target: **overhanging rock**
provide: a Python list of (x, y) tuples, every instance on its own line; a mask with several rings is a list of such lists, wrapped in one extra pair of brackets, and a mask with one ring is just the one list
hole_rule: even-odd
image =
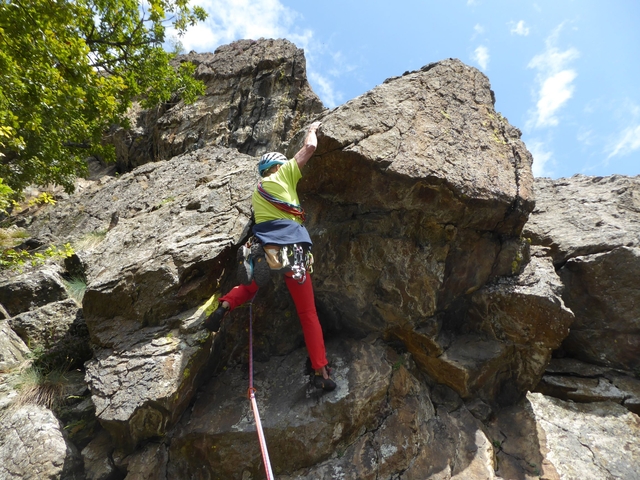
[(390, 80), (322, 117), (323, 124), (317, 152), (300, 184), (303, 204), (309, 212), (308, 226), (318, 252), (318, 297), (328, 304), (344, 306), (336, 308), (351, 328), (361, 331), (380, 330), (402, 321), (414, 323), (448, 309), (464, 295), (476, 290), (497, 275), (511, 274), (511, 263), (497, 261), (507, 243), (518, 237), (533, 205), (531, 157), (520, 139), (520, 133), (495, 111), (488, 80), (482, 73), (455, 60), (447, 60)]
[[(446, 60), (386, 81), (367, 93), (323, 115), (319, 146), (299, 187), (308, 215), (308, 224), (317, 254), (315, 285), (319, 307), (327, 326), (360, 335), (376, 332), (394, 335), (410, 346), (421, 342), (420, 352), (426, 363), (444, 364), (436, 359), (447, 349), (452, 356), (457, 349), (468, 358), (467, 367), (453, 365), (463, 358), (455, 354), (447, 371), (460, 370), (459, 380), (466, 386), (458, 392), (468, 397), (476, 388), (468, 384), (470, 372), (492, 365), (495, 372), (506, 355), (513, 355), (513, 345), (503, 339), (487, 338), (477, 323), (466, 321), (473, 294), (493, 280), (519, 274), (528, 262), (528, 246), (520, 234), (534, 205), (531, 156), (520, 139), (520, 131), (509, 124), (494, 108), (494, 98), (487, 79), (482, 73), (455, 60)], [(536, 364), (531, 378), (540, 378), (550, 351), (547, 347), (544, 357)], [(290, 151), (292, 155), (301, 140), (303, 131)], [(476, 359), (473, 346), (485, 353)]]

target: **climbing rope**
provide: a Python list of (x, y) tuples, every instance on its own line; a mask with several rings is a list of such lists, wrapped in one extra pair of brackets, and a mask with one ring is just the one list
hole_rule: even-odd
[(304, 210), (300, 205), (292, 204), (282, 200), (272, 195), (265, 190), (262, 185), (262, 182), (260, 182), (257, 187), (258, 192), (265, 200), (269, 202), (277, 208), (287, 213), (295, 216), (300, 218), (304, 223), (306, 216)]
[(252, 407), (256, 424), (257, 431), (267, 480), (273, 480), (273, 475), (264, 434), (261, 422), (255, 394), (256, 390), (253, 385), (253, 336), (252, 332), (253, 312), (252, 307), (257, 291), (256, 292), (250, 302), (249, 331), (249, 381), (248, 396), (251, 402)]

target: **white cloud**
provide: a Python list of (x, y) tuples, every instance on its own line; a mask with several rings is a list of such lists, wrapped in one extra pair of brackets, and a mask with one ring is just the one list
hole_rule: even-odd
[(489, 50), (486, 46), (480, 46), (475, 49), (472, 59), (478, 63), (482, 70), (486, 70), (490, 59)]
[[(192, 4), (202, 6), (209, 15), (206, 20), (188, 29), (185, 35), (178, 38), (186, 51), (213, 52), (218, 46), (242, 39), (275, 38), (286, 38), (305, 50), (308, 78), (313, 85), (320, 90), (318, 93), (325, 105), (333, 108), (342, 98), (330, 78), (318, 72), (316, 68), (321, 62), (333, 64), (345, 63), (339, 52), (326, 55), (322, 46), (316, 41), (312, 30), (301, 30), (296, 23), (302, 17), (299, 13), (285, 6), (278, 0), (193, 0)], [(338, 76), (337, 72), (351, 71), (330, 66), (327, 70), (334, 72), (334, 76)], [(175, 36), (175, 31), (167, 29), (168, 37)]]
[(321, 91), (317, 93), (322, 98), (324, 104), (330, 108), (337, 106), (339, 94), (335, 91), (333, 83), (326, 77), (317, 72), (313, 71), (309, 73), (309, 80), (315, 84)]
[(535, 140), (527, 143), (527, 147), (533, 157), (532, 172), (535, 177), (551, 176), (552, 172), (547, 167), (553, 163), (553, 153), (547, 150), (542, 142), (537, 140)]
[(536, 115), (536, 127), (554, 126), (558, 125), (558, 120), (555, 114), (559, 108), (571, 98), (573, 94), (574, 88), (572, 84), (577, 75), (575, 71), (571, 70), (564, 70), (545, 78), (540, 88), (539, 99), (536, 105), (537, 110)]
[(481, 25), (480, 24), (476, 24), (474, 27), (474, 32), (475, 30), (476, 34), (482, 34), (485, 32), (485, 28)]
[(509, 24), (511, 27), (510, 33), (519, 35), (524, 36), (528, 36), (530, 32), (530, 28), (526, 26), (524, 20), (520, 20), (517, 24), (514, 22), (510, 22)]
[(208, 14), (208, 18), (194, 27), (188, 29), (185, 35), (179, 39), (187, 51), (193, 50), (200, 51), (212, 51), (218, 46), (240, 39), (281, 38), (288, 34), (295, 20), (300, 14), (282, 5), (279, 0), (195, 0), (192, 4), (202, 6)]
[(640, 124), (627, 128), (621, 133), (610, 149), (611, 150), (607, 158), (607, 160), (615, 156), (623, 156), (640, 149)]
[(478, 0), (467, 0), (467, 5), (469, 6), (476, 5), (478, 4)]
[(573, 96), (574, 88), (573, 82), (577, 76), (575, 69), (567, 68), (568, 63), (579, 57), (579, 51), (573, 47), (561, 52), (555, 45), (562, 24), (546, 39), (546, 50), (541, 54), (537, 55), (529, 62), (528, 67), (538, 70), (536, 80), (538, 87), (536, 107), (527, 123), (528, 127), (534, 125), (536, 128), (554, 126), (558, 125), (558, 119), (556, 115), (559, 109)]
[[(314, 40), (312, 31), (307, 31), (307, 35), (301, 36), (293, 34), (287, 37), (297, 45), (305, 50), (305, 55), (307, 62), (307, 75), (310, 82), (316, 90), (324, 105), (330, 108), (334, 108), (343, 101), (343, 94), (337, 90), (333, 81), (330, 77), (336, 79), (345, 74), (355, 70), (356, 66), (349, 64), (347, 60), (340, 51), (330, 51), (325, 47), (319, 44)], [(325, 59), (325, 62), (328, 66), (320, 72), (315, 66), (321, 63), (321, 58)]]

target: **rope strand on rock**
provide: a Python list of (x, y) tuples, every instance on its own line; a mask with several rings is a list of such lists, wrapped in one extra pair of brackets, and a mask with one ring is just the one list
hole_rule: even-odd
[(250, 302), (249, 331), (249, 381), (248, 396), (251, 402), (252, 407), (256, 424), (257, 431), (267, 480), (272, 480), (274, 479), (270, 462), (266, 441), (262, 427), (259, 412), (255, 395), (256, 390), (253, 385), (253, 334), (252, 330), (253, 316), (253, 301), (257, 294), (257, 290)]

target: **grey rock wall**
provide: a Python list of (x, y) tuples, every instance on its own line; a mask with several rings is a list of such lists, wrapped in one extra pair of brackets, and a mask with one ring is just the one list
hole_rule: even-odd
[[(33, 235), (28, 245), (73, 242), (76, 254), (51, 275), (30, 269), (22, 275), (3, 274), (0, 288), (6, 337), (56, 347), (82, 322), (91, 340), (91, 359), (81, 368), (86, 379), (72, 403), (57, 411), (82, 453), (84, 469), (76, 452), (51, 448), (54, 459), (44, 461), (53, 478), (66, 478), (65, 461), (79, 478), (261, 478), (262, 466), (248, 400), (247, 321), (253, 314), (256, 393), (276, 474), (283, 479), (388, 479), (587, 478), (591, 475), (625, 475), (639, 468), (635, 449), (623, 460), (612, 446), (633, 444), (638, 403), (636, 333), (636, 287), (638, 188), (636, 177), (536, 179), (531, 176), (531, 158), (516, 129), (494, 109), (494, 96), (486, 76), (454, 59), (445, 60), (392, 79), (332, 111), (325, 111), (306, 83), (303, 52), (285, 40), (238, 41), (211, 54), (189, 54), (178, 61), (193, 61), (208, 93), (191, 107), (172, 102), (155, 111), (132, 110), (133, 129), (114, 133), (122, 175), (81, 182), (77, 193), (16, 219)], [(295, 154), (312, 119), (322, 120), (317, 152), (304, 170), (299, 190), (314, 244), (316, 301), (339, 389), (324, 395), (310, 387), (304, 367), (306, 352), (295, 309), (282, 279), (276, 276), (258, 294), (252, 306), (231, 312), (216, 335), (202, 329), (203, 319), (215, 308), (218, 296), (235, 285), (235, 254), (252, 226), (250, 196), (256, 181), (255, 156), (269, 149)], [(9, 378), (29, 363), (24, 347), (0, 375), (0, 413), (9, 412), (17, 395)], [(19, 438), (7, 436), (2, 451), (24, 457), (41, 432), (31, 421)], [(86, 277), (88, 284), (81, 309), (67, 299), (58, 275)], [(552, 355), (579, 358), (605, 367), (567, 365)], [(537, 387), (541, 393), (591, 405), (578, 405), (527, 393)], [(573, 447), (569, 452), (562, 443), (562, 431)]]
[(533, 242), (547, 247), (565, 286), (563, 297), (565, 303), (575, 314), (576, 320), (562, 348), (571, 356), (591, 363), (634, 371), (640, 369), (640, 339), (638, 325), (640, 317), (640, 292), (637, 279), (640, 272), (640, 177), (627, 177), (616, 175), (609, 177), (587, 177), (579, 175), (555, 181), (537, 178), (535, 186), (537, 203), (524, 232)]
[(118, 160), (118, 167), (122, 172), (151, 161), (163, 160), (210, 145), (228, 147), (250, 155), (256, 155), (280, 149), (290, 141), (293, 134), (324, 110), (322, 103), (309, 86), (306, 76), (306, 61), (303, 50), (286, 40), (242, 40), (220, 47), (213, 53), (191, 53), (177, 57), (176, 63), (190, 62), (196, 65), (195, 77), (205, 83), (206, 93), (193, 104), (186, 105), (182, 102), (170, 103), (154, 110), (143, 110), (136, 106), (130, 113), (132, 128), (128, 130), (121, 129), (113, 134)]
[(3, 417), (0, 426), (0, 479), (23, 479), (27, 480), (58, 479), (79, 480), (84, 477), (80, 466), (82, 462), (75, 446), (67, 440), (59, 421), (51, 411), (42, 407), (28, 405), (12, 410)]

